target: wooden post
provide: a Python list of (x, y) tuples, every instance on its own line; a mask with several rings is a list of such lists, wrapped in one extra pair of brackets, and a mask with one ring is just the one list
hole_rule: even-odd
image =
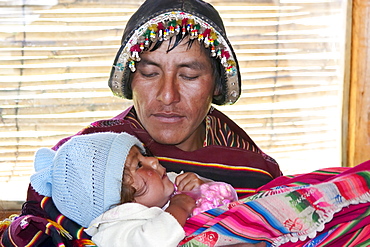
[(353, 0), (352, 17), (352, 42), (351, 71), (349, 109), (348, 132), (348, 148), (347, 165), (352, 167), (370, 159), (370, 0)]

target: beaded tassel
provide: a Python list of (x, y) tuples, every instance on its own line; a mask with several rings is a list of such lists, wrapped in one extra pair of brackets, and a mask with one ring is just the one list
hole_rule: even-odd
[(131, 54), (130, 58), (134, 61), (140, 61), (141, 59), (139, 55), (140, 50), (141, 52), (140, 45), (137, 44), (135, 45), (130, 48)]
[(230, 56), (230, 54), (226, 51), (223, 50), (221, 53), (221, 64), (225, 67), (229, 66), (228, 65), (228, 60)]
[(159, 41), (163, 41), (164, 29), (165, 29), (162, 22), (160, 22), (157, 24), (158, 32), (158, 39)]
[(186, 27), (188, 18), (184, 18), (182, 21), (182, 37), (184, 37), (186, 33)]
[(148, 31), (149, 29), (149, 37), (151, 41), (151, 42), (155, 42), (157, 39), (157, 35), (158, 29), (157, 25), (153, 24), (149, 27)]
[(135, 72), (136, 70), (135, 63), (136, 62), (132, 60), (130, 61), (129, 62), (129, 67), (131, 71), (131, 72)]
[(193, 27), (193, 29), (191, 31), (190, 35), (190, 39), (193, 39), (198, 38), (199, 30), (200, 30), (200, 26), (199, 24), (195, 24)]

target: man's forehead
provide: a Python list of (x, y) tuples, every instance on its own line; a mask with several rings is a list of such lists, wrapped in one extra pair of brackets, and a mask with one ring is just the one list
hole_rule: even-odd
[[(200, 49), (195, 49), (191, 51), (183, 49), (180, 47), (176, 47), (172, 50), (167, 52), (168, 51), (163, 50), (168, 48), (164, 47), (161, 51), (147, 51), (143, 52), (141, 57), (141, 61), (137, 63), (137, 67), (142, 67), (152, 65), (160, 67), (163, 64), (169, 63), (178, 67), (186, 67), (201, 70), (205, 69), (209, 66), (211, 66), (210, 58), (206, 57), (205, 53), (200, 51)], [(164, 43), (162, 46), (166, 46)]]

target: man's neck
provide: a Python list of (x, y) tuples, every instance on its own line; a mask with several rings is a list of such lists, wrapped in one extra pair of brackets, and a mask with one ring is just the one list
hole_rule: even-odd
[(181, 143), (174, 146), (184, 151), (188, 151), (189, 152), (197, 150), (203, 147), (204, 142), (206, 135), (206, 127), (204, 121), (199, 127), (188, 139)]

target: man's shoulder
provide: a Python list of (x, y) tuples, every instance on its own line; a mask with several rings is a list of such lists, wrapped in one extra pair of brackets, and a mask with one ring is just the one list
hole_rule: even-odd
[(96, 121), (92, 123), (84, 129), (95, 128), (112, 128), (121, 126), (121, 127), (126, 125), (129, 126), (133, 125), (137, 127), (140, 127), (140, 123), (137, 119), (135, 110), (134, 109), (132, 105), (125, 110), (114, 117), (109, 119), (104, 119)]
[(59, 148), (63, 144), (67, 141), (74, 136), (78, 135), (82, 135), (100, 132), (115, 132), (117, 133), (126, 132), (130, 134), (135, 135), (135, 129), (140, 129), (142, 128), (140, 124), (136, 119), (135, 114), (131, 113), (134, 112), (131, 106), (124, 111), (116, 116), (110, 119), (105, 119), (96, 121), (91, 123), (87, 126), (78, 132), (74, 135), (62, 139), (52, 148), (55, 150)]
[(252, 139), (246, 132), (243, 128), (240, 127), (237, 123), (230, 119), (227, 115), (216, 109), (212, 108), (208, 114), (210, 122), (208, 130), (214, 134), (207, 136), (217, 136), (216, 140), (206, 140), (210, 144), (215, 144), (225, 146), (235, 147), (252, 150), (253, 151), (259, 152), (259, 148)]
[(217, 119), (221, 124), (226, 124), (232, 131), (242, 134), (246, 134), (246, 133), (236, 122), (229, 118), (226, 114), (219, 110), (213, 107), (212, 107), (208, 115), (212, 117)]

